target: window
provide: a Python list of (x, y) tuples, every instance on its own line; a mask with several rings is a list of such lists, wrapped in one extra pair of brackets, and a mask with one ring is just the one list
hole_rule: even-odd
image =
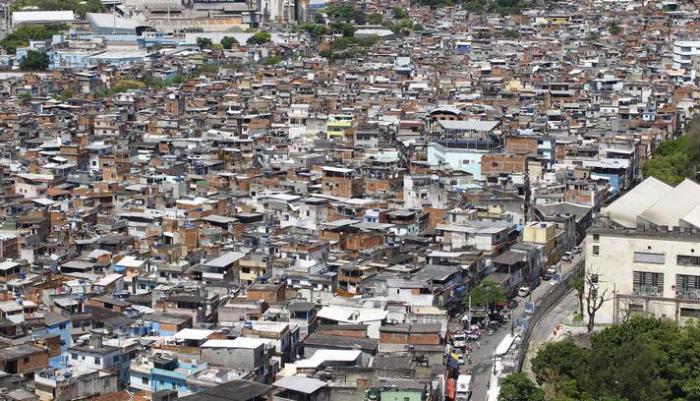
[(690, 275), (676, 274), (676, 298), (687, 299), (700, 300), (700, 276)]
[(73, 360), (77, 360), (78, 359), (78, 355), (76, 353), (72, 353), (71, 355), (71, 359)]
[(149, 378), (147, 377), (143, 377), (141, 378), (142, 384), (148, 385), (149, 383)]
[(633, 259), (635, 263), (661, 264), (665, 264), (665, 255), (661, 253), (634, 252), (634, 256)]
[(241, 270), (241, 272), (246, 274), (250, 273), (250, 268), (246, 267), (242, 267)]
[(633, 293), (637, 295), (655, 297), (659, 297), (663, 296), (664, 275), (661, 273), (633, 271)]
[(101, 358), (97, 357), (95, 357), (94, 361), (96, 362), (93, 362), (97, 365), (101, 364)]
[(599, 240), (600, 235), (598, 234), (593, 234), (593, 241), (598, 242)]
[(598, 245), (594, 245), (592, 248), (592, 252), (594, 256), (598, 256), (600, 252), (599, 247)]
[(120, 356), (119, 355), (115, 355), (114, 357), (113, 355), (113, 363), (118, 363), (120, 359)]
[(686, 308), (681, 308), (680, 311), (680, 316), (683, 317), (687, 318), (700, 319), (700, 309)]
[(23, 363), (29, 363), (30, 359), (30, 358), (31, 357), (27, 356), (23, 358)]
[(644, 310), (644, 309), (643, 305), (639, 304), (629, 304), (628, 306), (628, 310), (631, 316), (632, 315), (638, 315), (643, 314)]
[(64, 330), (66, 328), (66, 324), (60, 324), (59, 326), (59, 330)]
[(700, 266), (700, 256), (686, 255), (678, 255), (677, 258), (677, 264), (681, 265), (692, 266)]

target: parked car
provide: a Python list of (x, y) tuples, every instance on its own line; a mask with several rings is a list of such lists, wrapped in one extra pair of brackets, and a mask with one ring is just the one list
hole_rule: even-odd
[(510, 299), (507, 304), (507, 308), (512, 310), (518, 307), (518, 301), (514, 299)]
[(557, 272), (557, 268), (553, 266), (549, 268), (545, 270), (545, 271), (542, 275), (542, 280), (543, 280), (547, 281), (552, 279), (553, 277)]
[(574, 246), (573, 253), (576, 254), (581, 254), (582, 252), (582, 246), (576, 246), (575, 248)]
[(573, 260), (573, 256), (572, 252), (568, 252), (568, 251), (562, 256), (562, 260), (566, 262), (570, 262)]
[(452, 339), (453, 346), (456, 348), (464, 348), (466, 344), (467, 338), (465, 334), (461, 332), (456, 334), (455, 334)]
[(518, 290), (518, 296), (522, 298), (523, 298), (527, 297), (530, 293), (530, 288), (527, 286), (521, 286)]

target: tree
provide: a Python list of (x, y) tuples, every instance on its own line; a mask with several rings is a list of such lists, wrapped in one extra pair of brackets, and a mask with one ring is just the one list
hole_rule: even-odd
[(517, 30), (513, 30), (509, 29), (503, 32), (504, 37), (511, 39), (518, 39), (520, 38), (520, 34)]
[(111, 89), (111, 93), (116, 94), (114, 93), (119, 93), (137, 89), (142, 89), (146, 87), (145, 83), (141, 81), (130, 79), (120, 79)]
[(404, 8), (400, 7), (394, 7), (392, 10), (392, 15), (394, 19), (399, 20), (410, 17), (408, 13)]
[(506, 298), (501, 288), (491, 281), (489, 280), (483, 280), (479, 285), (473, 288), (463, 302), (466, 304), (470, 303), (469, 298), (471, 298), (471, 305), (478, 307), (491, 307), (497, 303), (502, 303), (506, 301)]
[(512, 373), (501, 380), (501, 386), (498, 401), (544, 401), (544, 391), (536, 386), (525, 374), (519, 373)]
[(279, 56), (272, 56), (263, 60), (262, 63), (269, 66), (278, 64), (282, 62), (284, 60)]
[(325, 25), (309, 23), (304, 23), (297, 26), (297, 30), (305, 31), (310, 35), (313, 40), (319, 40), (320, 38), (328, 33), (328, 29)]
[(577, 345), (570, 339), (567, 339), (556, 342), (548, 343), (538, 351), (536, 355), (532, 360), (532, 371), (536, 374), (536, 379), (539, 384), (548, 383), (552, 383), (556, 386), (560, 386), (570, 380), (575, 379), (586, 369), (588, 353), (582, 348)]
[(584, 311), (584, 302), (585, 286), (585, 282), (583, 277), (575, 277), (572, 281), (571, 285), (572, 289), (576, 292), (576, 295), (578, 303), (579, 314), (583, 317)]
[(65, 89), (60, 92), (59, 97), (62, 101), (66, 101), (74, 97), (75, 96), (75, 92), (71, 89), (67, 88), (69, 89)]
[(377, 13), (373, 13), (368, 15), (367, 16), (367, 22), (372, 25), (381, 25), (383, 22), (383, 17), (381, 14)]
[(211, 49), (213, 44), (212, 40), (209, 38), (201, 37), (197, 37), (196, 42), (197, 46), (201, 49)]
[(354, 36), (355, 28), (353, 24), (346, 22), (339, 21), (341, 22), (332, 22), (329, 26), (333, 32), (340, 33), (344, 37), (350, 37)]
[(359, 25), (363, 25), (366, 21), (366, 15), (360, 10), (356, 8), (352, 5), (347, 3), (341, 3), (339, 4), (331, 4), (327, 6), (324, 10), (325, 14), (327, 14), (330, 19), (334, 21), (353, 22)]
[(246, 43), (250, 45), (260, 45), (271, 41), (271, 34), (268, 32), (261, 31), (256, 33), (247, 40)]
[(50, 62), (49, 57), (47, 53), (33, 50), (29, 50), (26, 55), (22, 60), (20, 64), (20, 69), (23, 71), (43, 71), (47, 70)]
[(67, 26), (63, 24), (47, 24), (43, 25), (23, 25), (13, 31), (0, 41), (0, 45), (10, 54), (15, 54), (18, 47), (23, 47), (28, 46), (30, 40), (46, 40), (51, 39), (53, 35), (61, 32), (67, 29)]
[(595, 323), (595, 317), (598, 310), (600, 310), (605, 302), (612, 300), (615, 296), (607, 288), (600, 294), (598, 290), (598, 275), (590, 272), (585, 272), (586, 290), (585, 296), (586, 300), (586, 310), (588, 318), (587, 330), (589, 334), (593, 331)]
[(71, 10), (73, 11), (82, 18), (89, 12), (93, 13), (102, 12), (104, 8), (100, 0), (17, 0), (12, 5), (12, 11), (18, 11), (28, 7), (32, 7), (44, 11)]
[(611, 35), (616, 35), (620, 33), (621, 31), (620, 27), (618, 26), (616, 22), (613, 22), (609, 25), (608, 30)]
[(548, 395), (554, 400), (613, 401), (617, 400), (636, 401), (662, 401), (675, 400), (700, 401), (700, 377), (697, 373), (697, 367), (700, 363), (700, 325), (695, 321), (682, 327), (668, 320), (632, 316), (629, 320), (590, 335), (590, 346), (583, 347), (570, 340), (547, 345), (541, 349), (533, 360), (533, 371), (544, 385)]
[(221, 40), (221, 42), (220, 42), (224, 49), (230, 49), (234, 46), (232, 45), (237, 45), (239, 44), (237, 40), (233, 37), (229, 36), (224, 36)]

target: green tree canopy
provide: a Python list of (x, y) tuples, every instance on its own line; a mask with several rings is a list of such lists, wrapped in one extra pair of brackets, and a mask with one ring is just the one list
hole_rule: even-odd
[(383, 21), (383, 17), (381, 14), (377, 13), (374, 13), (367, 15), (367, 23), (371, 24), (372, 25), (381, 25)]
[(612, 22), (609, 26), (608, 29), (609, 33), (613, 35), (616, 35), (620, 33), (622, 31), (616, 22)]
[(237, 40), (233, 37), (229, 36), (224, 36), (220, 42), (224, 49), (230, 49), (235, 45), (239, 44)]
[(544, 391), (536, 386), (525, 374), (519, 373), (512, 373), (501, 380), (501, 386), (498, 401), (544, 401)]
[(23, 47), (28, 46), (30, 40), (44, 40), (51, 39), (55, 33), (56, 34), (66, 30), (67, 26), (63, 24), (47, 24), (43, 25), (25, 25), (21, 26), (1, 40), (0, 44), (9, 54), (15, 54), (18, 47)]
[(562, 400), (618, 400), (641, 401), (684, 400), (700, 400), (700, 347), (700, 326), (695, 322), (681, 328), (671, 321), (651, 318), (633, 317), (627, 321), (592, 335), (590, 348), (584, 348), (568, 340), (557, 343), (550, 343), (540, 350), (532, 361), (533, 370), (538, 380)]
[(700, 166), (700, 117), (695, 117), (688, 123), (685, 134), (677, 138), (663, 142), (658, 146), (653, 155), (644, 165), (642, 169), (643, 174), (646, 178), (652, 176), (669, 184), (674, 185), (680, 183), (685, 178), (695, 178)]
[(104, 8), (100, 0), (18, 0), (13, 3), (12, 8), (13, 11), (18, 11), (28, 7), (36, 8), (40, 10), (48, 11), (67, 10), (71, 10), (81, 17), (84, 17), (87, 12), (91, 13), (102, 12)]
[(324, 10), (325, 14), (327, 14), (330, 19), (334, 21), (341, 21), (354, 23), (360, 25), (364, 24), (366, 21), (365, 13), (348, 3), (339, 3), (337, 4), (329, 4)]
[(258, 45), (266, 43), (271, 41), (271, 34), (268, 32), (261, 31), (256, 33), (248, 39), (246, 43), (250, 45)]
[(342, 34), (342, 36), (346, 37), (350, 37), (354, 36), (355, 28), (353, 24), (347, 22), (337, 21), (339, 22), (334, 22), (329, 25), (330, 28), (333, 32)]
[(469, 299), (471, 296), (471, 305), (475, 307), (492, 307), (494, 304), (506, 302), (506, 298), (501, 288), (492, 281), (485, 279), (477, 286), (472, 289), (464, 300), (465, 305), (469, 303)]
[(50, 62), (49, 57), (47, 53), (33, 50), (29, 50), (26, 55), (22, 60), (20, 64), (20, 69), (23, 71), (43, 71), (47, 70)]
[(303, 23), (298, 25), (296, 29), (300, 31), (304, 31), (308, 33), (314, 40), (319, 40), (320, 38), (328, 33), (328, 29), (325, 25), (321, 24), (307, 23)]
[(393, 18), (398, 20), (410, 17), (407, 11), (407, 10), (401, 7), (394, 7), (392, 10), (392, 14)]
[(577, 345), (572, 340), (568, 339), (562, 341), (551, 343), (547, 346), (538, 352), (536, 357), (532, 361), (533, 366), (532, 369), (536, 374), (537, 381), (541, 384), (547, 382), (557, 382), (562, 383), (577, 377), (580, 372), (586, 368), (587, 364), (587, 352)]
[(125, 92), (131, 90), (142, 89), (146, 87), (145, 83), (141, 81), (132, 79), (120, 79), (111, 89), (111, 93), (118, 93)]
[(212, 48), (213, 43), (211, 39), (210, 38), (202, 37), (198, 37), (196, 40), (196, 45), (202, 49), (208, 49)]

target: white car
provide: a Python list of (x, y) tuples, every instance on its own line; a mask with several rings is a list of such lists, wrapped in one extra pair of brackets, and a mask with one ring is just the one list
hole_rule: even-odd
[(518, 289), (518, 296), (522, 298), (523, 298), (527, 297), (530, 293), (530, 288), (527, 286), (523, 286)]

